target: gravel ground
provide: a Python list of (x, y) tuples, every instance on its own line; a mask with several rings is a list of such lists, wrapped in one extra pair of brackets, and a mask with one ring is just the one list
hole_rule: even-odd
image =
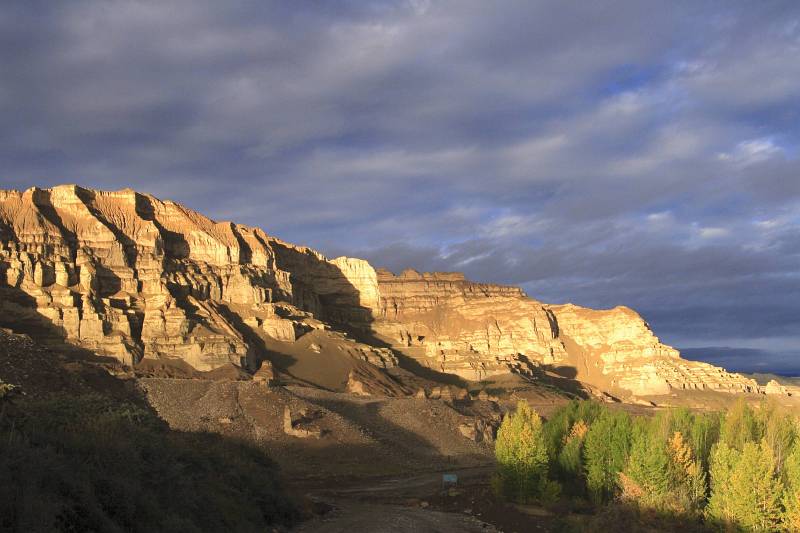
[(496, 532), (495, 528), (474, 517), (459, 514), (436, 511), (420, 508), (378, 504), (361, 504), (350, 501), (344, 508), (332, 513), (330, 517), (305, 523), (293, 531), (300, 533), (348, 533), (361, 532), (384, 533), (463, 533)]
[[(268, 387), (260, 383), (241, 381), (212, 381), (195, 379), (141, 378), (137, 382), (155, 411), (175, 429), (190, 431), (210, 431), (254, 441), (263, 446), (271, 457), (279, 463), (290, 478), (354, 478), (393, 474), (456, 465), (465, 466), (485, 463), (492, 454), (491, 443), (474, 443), (458, 432), (458, 425), (473, 420), (442, 401), (407, 398), (365, 398), (302, 387)], [(322, 431), (321, 438), (299, 438), (285, 434), (283, 430), (284, 409), (288, 406), (295, 417), (305, 412), (310, 425)], [(475, 414), (492, 408), (484, 405)]]

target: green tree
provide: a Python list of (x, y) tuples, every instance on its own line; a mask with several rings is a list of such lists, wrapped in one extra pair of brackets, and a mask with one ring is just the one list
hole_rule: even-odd
[(745, 443), (759, 442), (763, 433), (763, 429), (756, 414), (743, 398), (739, 398), (727, 413), (722, 424), (720, 437), (720, 441), (725, 443), (728, 447), (740, 451), (743, 449)]
[(694, 513), (700, 510), (705, 501), (707, 489), (707, 477), (700, 461), (696, 457), (693, 450), (680, 431), (675, 431), (668, 444), (668, 451), (670, 458), (671, 476), (673, 485), (671, 489), (674, 509), (686, 513)]
[(791, 531), (800, 531), (800, 443), (796, 440), (784, 463), (784, 472), (785, 488), (783, 502), (785, 510), (783, 518), (783, 523), (786, 530)]
[(647, 508), (662, 508), (672, 487), (670, 459), (665, 442), (661, 439), (656, 427), (635, 423), (630, 453), (621, 481), (622, 497), (626, 500), (633, 500)]
[(743, 529), (749, 531), (774, 531), (779, 529), (783, 484), (777, 475), (774, 456), (768, 444), (764, 441), (758, 444), (745, 441), (740, 452), (722, 440), (712, 451), (710, 464), (711, 484), (711, 496), (705, 513), (710, 521), (727, 528)]
[(699, 462), (704, 472), (708, 472), (709, 458), (712, 447), (720, 439), (721, 421), (721, 415), (718, 413), (698, 413), (694, 415), (692, 425), (689, 434), (689, 438), (696, 458)]
[(591, 424), (605, 408), (602, 404), (593, 401), (573, 400), (554, 412), (543, 426), (543, 433), (551, 462), (556, 462), (562, 449), (566, 444), (570, 433), (576, 422), (581, 421), (587, 425)]
[(763, 437), (773, 454), (776, 464), (776, 469), (781, 472), (784, 462), (789, 454), (796, 437), (796, 428), (795, 419), (773, 400), (762, 402), (757, 416), (761, 419), (761, 426), (763, 429)]
[(569, 433), (565, 438), (565, 443), (558, 456), (557, 463), (561, 481), (565, 491), (574, 496), (585, 496), (585, 475), (583, 461), (583, 445), (589, 426), (582, 420), (578, 420), (573, 426)]
[(525, 401), (519, 401), (515, 413), (506, 415), (498, 432), (495, 448), (497, 468), (494, 484), (496, 491), (505, 498), (520, 502), (524, 502), (536, 499), (553, 499), (558, 491), (558, 486), (548, 479), (548, 454), (542, 431), (542, 422), (535, 410), (531, 409)]
[(618, 474), (622, 471), (626, 464), (629, 452), (631, 439), (631, 419), (625, 412), (607, 410), (601, 414), (590, 427), (585, 439), (584, 448), (584, 458), (586, 470), (587, 486), (593, 499), (597, 502), (605, 501), (615, 494), (618, 486)]

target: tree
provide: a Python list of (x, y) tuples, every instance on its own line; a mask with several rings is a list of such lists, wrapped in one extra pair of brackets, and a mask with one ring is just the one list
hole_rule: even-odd
[(558, 469), (562, 483), (571, 494), (577, 496), (584, 496), (585, 492), (585, 476), (583, 460), (583, 445), (589, 426), (582, 420), (578, 420), (573, 426), (569, 433), (566, 437), (564, 446), (562, 447), (557, 459)]
[(520, 401), (515, 412), (506, 415), (498, 432), (495, 448), (497, 468), (494, 484), (496, 491), (502, 496), (515, 501), (524, 502), (536, 499), (551, 499), (557, 495), (558, 485), (548, 479), (548, 457), (547, 448), (542, 432), (542, 421), (536, 411), (530, 408), (526, 402)]
[(646, 424), (635, 424), (630, 454), (621, 479), (622, 498), (626, 500), (632, 500), (648, 508), (662, 508), (671, 488), (670, 465), (670, 459), (665, 444), (659, 437), (657, 429)]
[(566, 444), (570, 433), (576, 422), (581, 421), (587, 425), (591, 424), (605, 408), (597, 402), (591, 401), (573, 400), (554, 412), (543, 426), (543, 432), (551, 462), (556, 462), (562, 449)]
[(778, 529), (781, 516), (780, 502), (783, 494), (783, 484), (777, 476), (774, 456), (768, 444), (764, 441), (758, 444), (745, 441), (740, 452), (722, 440), (713, 450), (711, 456), (711, 475), (712, 489), (706, 513), (709, 520), (720, 525), (754, 531), (774, 531)]
[(644, 508), (684, 515), (696, 513), (704, 501), (706, 494), (706, 476), (700, 463), (695, 457), (693, 450), (680, 431), (673, 431), (669, 439), (665, 435), (665, 431), (674, 425), (686, 429), (692, 426), (691, 416), (683, 418), (673, 418), (672, 414), (668, 413), (663, 416), (658, 416), (648, 421), (640, 418), (634, 422), (631, 450), (624, 472), (620, 476), (621, 499), (635, 503)]
[(700, 509), (706, 497), (707, 488), (705, 471), (681, 432), (676, 431), (668, 444), (668, 452), (670, 456), (673, 482), (672, 492), (677, 509), (684, 512), (694, 512)]
[(740, 451), (743, 449), (745, 443), (760, 441), (763, 430), (755, 413), (743, 398), (739, 398), (725, 416), (721, 429), (720, 440), (725, 443), (728, 447)]
[(631, 419), (626, 413), (617, 411), (604, 411), (590, 427), (585, 439), (584, 448), (584, 459), (586, 467), (587, 485), (593, 499), (597, 502), (605, 501), (615, 494), (618, 486), (618, 474), (622, 471), (626, 464), (630, 447), (631, 435)]
[(772, 451), (776, 464), (776, 469), (781, 472), (785, 459), (789, 454), (796, 437), (796, 432), (795, 419), (773, 400), (762, 402), (758, 415), (761, 420), (761, 425), (763, 428), (763, 438)]
[(785, 510), (783, 518), (783, 523), (785, 528), (790, 531), (800, 531), (800, 442), (796, 440), (784, 463), (784, 468), (785, 490), (783, 499), (783, 503)]
[(721, 419), (720, 413), (699, 413), (694, 415), (692, 424), (689, 435), (693, 450), (696, 458), (699, 462), (704, 472), (708, 472), (709, 458), (713, 445), (720, 439)]

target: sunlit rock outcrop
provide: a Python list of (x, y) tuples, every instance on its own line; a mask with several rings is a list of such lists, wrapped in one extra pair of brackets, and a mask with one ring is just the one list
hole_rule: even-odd
[(294, 341), (298, 333), (312, 328), (313, 316), (293, 311), (293, 304), (303, 307), (309, 302), (321, 302), (348, 283), (342, 271), (355, 278), (369, 276), (360, 261), (342, 258), (332, 263), (317, 255), (318, 268), (330, 272), (330, 288), (320, 283), (295, 294), (291, 273), (278, 267), (272, 239), (259, 229), (226, 222), (216, 222), (178, 204), (128, 190), (116, 192), (93, 191), (72, 185), (43, 189), (0, 192), (0, 274), (3, 296), (0, 306), (3, 323), (47, 337), (60, 339), (131, 364), (142, 358), (178, 358), (203, 371), (229, 364), (252, 366), (257, 363), (247, 335), (254, 332), (283, 341)]
[(477, 379), (508, 372), (511, 368), (524, 372), (530, 370), (528, 361), (547, 364), (557, 364), (566, 354), (563, 346), (558, 340), (554, 317), (540, 303), (526, 297), (520, 288), (469, 282), (460, 273), (424, 273), (408, 270), (398, 276), (386, 271), (379, 271), (378, 276), (381, 304), (373, 329), (386, 341), (413, 357), (426, 366), (443, 372), (454, 373), (469, 379)]
[[(684, 361), (676, 350), (661, 343), (638, 313), (624, 307), (598, 311), (571, 305), (547, 305), (527, 297), (520, 288), (467, 281), (461, 273), (378, 272), (365, 260), (342, 257), (329, 260), (313, 249), (287, 243), (255, 228), (229, 222), (217, 222), (178, 204), (133, 191), (102, 192), (68, 185), (45, 189), (32, 188), (25, 191), (0, 191), (0, 325), (80, 347), (133, 364), (142, 359), (178, 359), (198, 370), (211, 370), (231, 364), (254, 371), (276, 346), (288, 346), (285, 357), (297, 359), (302, 350), (319, 352), (318, 342), (302, 341), (308, 333), (339, 329), (357, 335), (359, 342), (344, 335), (321, 337), (334, 355), (315, 364), (330, 364), (337, 356), (360, 361), (356, 366), (340, 365), (342, 387), (361, 394), (396, 393), (399, 389), (370, 370), (396, 365), (400, 354), (429, 369), (475, 380), (509, 372), (528, 373), (553, 370), (616, 394), (659, 395), (678, 390), (710, 389), (733, 392), (762, 390), (753, 381), (708, 364)], [(785, 394), (786, 390), (772, 383), (765, 392)]]

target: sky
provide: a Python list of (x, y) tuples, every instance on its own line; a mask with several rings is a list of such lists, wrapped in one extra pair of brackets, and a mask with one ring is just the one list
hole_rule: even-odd
[(792, 1), (426, 1), (75, 1), (3, 0), (0, 9), (0, 187), (22, 189), (68, 183), (103, 189), (133, 188), (182, 203), (213, 217), (257, 226), (288, 241), (316, 247), (328, 256), (353, 255), (390, 269), (457, 270), (478, 281), (520, 285), (536, 300), (604, 308), (626, 305), (640, 311), (663, 341), (733, 370), (800, 373), (800, 2)]

